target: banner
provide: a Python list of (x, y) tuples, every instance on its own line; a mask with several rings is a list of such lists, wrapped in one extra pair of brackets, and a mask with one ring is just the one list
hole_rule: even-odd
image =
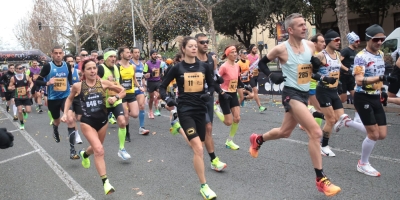
[[(267, 76), (261, 72), (260, 72), (257, 80), (258, 82), (258, 93), (261, 94), (269, 94), (280, 95), (284, 85), (284, 83), (279, 84), (281, 85), (273, 84), (272, 83)], [(283, 72), (281, 71), (270, 71), (276, 74), (280, 74)]]

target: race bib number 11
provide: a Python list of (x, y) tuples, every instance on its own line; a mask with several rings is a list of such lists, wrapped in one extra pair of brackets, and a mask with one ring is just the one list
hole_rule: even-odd
[(199, 72), (186, 72), (188, 73), (184, 73), (184, 92), (199, 92), (203, 91), (204, 87), (204, 77), (203, 73)]

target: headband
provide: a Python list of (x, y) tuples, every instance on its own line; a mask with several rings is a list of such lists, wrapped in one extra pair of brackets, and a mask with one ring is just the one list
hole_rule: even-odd
[(232, 46), (228, 47), (225, 51), (225, 55), (228, 56), (231, 52), (231, 51), (236, 49), (236, 47), (235, 46)]
[(109, 56), (113, 55), (116, 56), (117, 55), (116, 51), (107, 51), (104, 55), (104, 60), (107, 60)]

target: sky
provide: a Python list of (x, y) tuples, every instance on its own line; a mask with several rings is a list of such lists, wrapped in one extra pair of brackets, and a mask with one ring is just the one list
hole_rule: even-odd
[(22, 48), (18, 43), (17, 39), (14, 35), (13, 30), (18, 21), (25, 16), (24, 14), (28, 13), (32, 9), (33, 5), (33, 0), (1, 0), (0, 21), (0, 38), (3, 42), (0, 45), (4, 44), (0, 49), (11, 50), (21, 50)]

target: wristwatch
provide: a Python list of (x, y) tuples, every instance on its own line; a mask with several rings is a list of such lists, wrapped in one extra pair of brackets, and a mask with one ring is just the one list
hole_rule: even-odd
[(120, 98), (118, 94), (116, 95), (115, 96), (118, 101)]

